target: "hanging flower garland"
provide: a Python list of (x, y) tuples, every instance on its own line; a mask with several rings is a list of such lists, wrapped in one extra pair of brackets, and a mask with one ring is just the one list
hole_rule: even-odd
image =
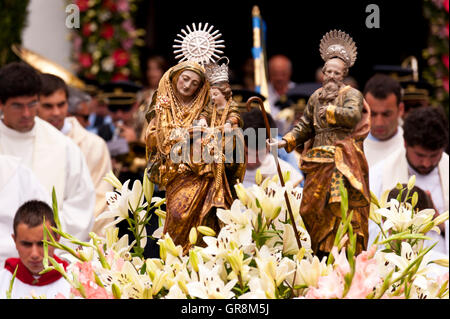
[(435, 87), (435, 93), (430, 102), (434, 105), (440, 105), (444, 107), (448, 115), (449, 107), (449, 0), (425, 0), (423, 9), (425, 18), (429, 19), (430, 27), (430, 31), (428, 43), (428, 47), (423, 52), (423, 56), (427, 62), (427, 67), (423, 73), (424, 78)]
[(111, 81), (128, 80), (140, 77), (138, 47), (144, 45), (142, 37), (146, 31), (140, 29), (136, 29), (131, 15), (137, 8), (136, 4), (137, 0), (76, 0), (72, 2), (78, 6), (80, 14), (80, 28), (74, 30), (71, 36), (73, 47), (72, 61), (74, 62), (78, 75), (83, 78), (96, 80), (101, 84)]

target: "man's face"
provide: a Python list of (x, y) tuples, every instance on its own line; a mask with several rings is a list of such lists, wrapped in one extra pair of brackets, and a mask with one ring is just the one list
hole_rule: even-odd
[[(19, 223), (16, 230), (16, 234), (12, 236), (21, 261), (33, 275), (38, 275), (43, 269), (43, 259), (44, 255), (43, 242), (43, 224), (31, 228), (27, 225), (23, 223)], [(53, 257), (55, 247), (48, 245), (48, 252), (49, 256)], [(48, 228), (50, 229), (50, 223), (46, 222)]]
[(77, 113), (75, 114), (74, 115), (80, 124), (85, 128), (90, 125), (89, 121), (90, 109), (88, 103), (89, 102), (81, 102), (79, 106), (78, 107)]
[(32, 96), (21, 96), (17, 97), (9, 98), (4, 104), (0, 102), (0, 108), (3, 113), (3, 121), (6, 126), (10, 128), (19, 132), (28, 132), (33, 128), (34, 124), (34, 117), (36, 116), (37, 108), (39, 103), (39, 99), (37, 95)]
[(40, 104), (38, 107), (38, 111), (37, 113), (40, 118), (50, 123), (60, 131), (64, 125), (64, 120), (68, 113), (68, 103), (66, 94), (63, 89), (60, 89), (48, 96), (40, 95)]
[(110, 107), (108, 108), (109, 112), (109, 114), (114, 123), (116, 123), (119, 121), (121, 121), (126, 124), (129, 125), (132, 123), (133, 119), (133, 110), (135, 109), (136, 103), (133, 105), (121, 107), (113, 107), (115, 108)]
[(402, 116), (404, 107), (403, 108), (403, 103), (397, 104), (397, 99), (394, 93), (389, 94), (385, 99), (378, 99), (373, 96), (369, 91), (365, 97), (366, 100), (370, 107), (371, 113), (371, 134), (376, 138), (380, 140), (387, 140), (396, 134), (398, 126), (398, 119)]
[(412, 146), (408, 146), (405, 142), (406, 153), (406, 157), (409, 164), (412, 168), (422, 175), (426, 175), (430, 173), (439, 163), (440, 159), (441, 159), (444, 148), (436, 150), (429, 150), (418, 145)]
[(201, 79), (199, 75), (196, 73), (192, 71), (188, 70), (182, 72), (177, 81), (177, 82), (176, 86), (178, 91), (182, 98), (191, 98), (198, 89), (199, 88), (201, 83)]
[(274, 57), (269, 64), (269, 75), (270, 81), (275, 89), (277, 91), (283, 94), (286, 92), (281, 92), (288, 89), (288, 85), (290, 81), (292, 73), (291, 66), (290, 62), (284, 58), (278, 57)]

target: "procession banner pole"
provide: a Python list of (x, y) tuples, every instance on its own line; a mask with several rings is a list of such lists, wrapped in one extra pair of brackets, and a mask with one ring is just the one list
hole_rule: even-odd
[[(259, 106), (262, 112), (265, 124), (267, 136), (270, 141), (271, 139), (270, 125), (269, 123), (266, 111), (264, 107), (263, 101), (258, 97), (254, 96), (249, 98), (246, 104), (248, 110), (250, 107), (251, 103), (256, 102)], [(299, 249), (301, 249), (301, 244), (295, 221), (294, 217), (287, 192), (285, 188), (284, 198), (285, 197), (286, 204), (289, 214), (294, 231), (297, 244)], [(280, 181), (282, 187), (285, 187), (284, 179), (282, 173), (279, 163), (278, 158), (278, 154), (273, 154), (277, 168), (277, 170)]]

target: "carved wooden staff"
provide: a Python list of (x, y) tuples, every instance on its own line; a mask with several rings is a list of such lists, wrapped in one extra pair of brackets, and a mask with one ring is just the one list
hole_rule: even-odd
[[(271, 140), (270, 126), (263, 102), (259, 97), (254, 96), (254, 97), (249, 98), (246, 104), (248, 110), (250, 110), (250, 106), (252, 102), (256, 102), (259, 106), (263, 115), (264, 120), (267, 134), (269, 140)], [(284, 195), (287, 207), (292, 224), (294, 230), (295, 236), (299, 250), (302, 247), (292, 211), (292, 210), (286, 189)], [(277, 168), (277, 170), (280, 181), (282, 187), (285, 187), (285, 185), (278, 159), (278, 153), (273, 155)]]

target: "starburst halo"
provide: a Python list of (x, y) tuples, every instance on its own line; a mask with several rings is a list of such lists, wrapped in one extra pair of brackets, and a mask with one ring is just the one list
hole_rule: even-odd
[(209, 26), (207, 22), (202, 29), (202, 23), (199, 23), (198, 27), (192, 22), (192, 30), (187, 24), (186, 27), (187, 31), (182, 28), (181, 33), (176, 35), (181, 39), (176, 38), (174, 41), (176, 43), (173, 45), (175, 58), (182, 62), (187, 60), (196, 62), (200, 64), (213, 63), (220, 58), (218, 54), (224, 54), (220, 49), (225, 47), (224, 40), (217, 40), (223, 35), (217, 30), (211, 33), (214, 27), (213, 25)]

